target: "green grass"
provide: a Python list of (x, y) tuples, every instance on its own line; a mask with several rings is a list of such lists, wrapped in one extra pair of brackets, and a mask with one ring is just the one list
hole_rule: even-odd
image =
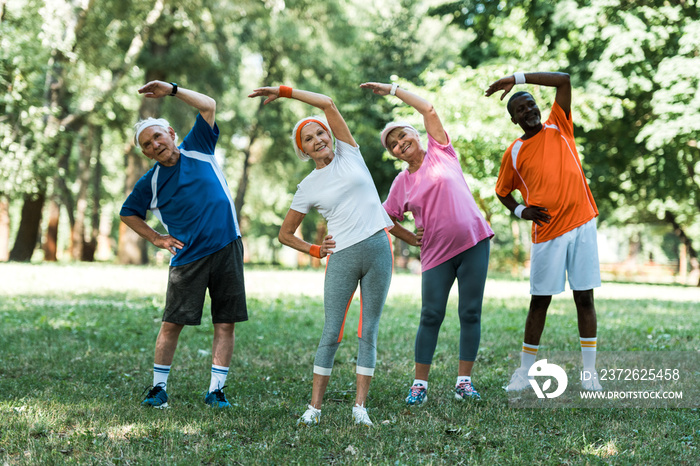
[[(322, 326), (323, 306), (321, 297), (281, 294), (272, 291), (248, 296), (250, 320), (237, 326), (234, 357), (226, 391), (234, 409), (218, 412), (206, 408), (202, 400), (209, 381), (212, 323), (183, 330), (169, 382), (170, 410), (140, 408), (144, 388), (150, 384), (155, 340), (164, 302), (166, 269), (1, 264), (0, 273), (0, 463), (15, 464), (511, 464), (697, 464), (700, 459), (700, 418), (696, 409), (519, 409), (510, 407), (503, 388), (515, 366), (528, 297), (503, 299), (496, 294), (485, 299), (481, 345), (473, 379), (484, 400), (479, 403), (457, 403), (452, 397), (457, 361), (458, 325), (452, 297), (438, 345), (430, 382), (430, 402), (418, 409), (408, 409), (402, 402), (412, 378), (413, 341), (418, 321), (419, 303), (417, 295), (390, 295), (381, 322), (377, 368), (367, 404), (375, 429), (355, 427), (350, 414), (354, 394), (356, 331), (359, 303), (352, 304), (318, 428), (296, 428), (296, 422), (310, 398), (313, 358)], [(601, 349), (620, 351), (696, 351), (700, 349), (698, 300), (674, 300), (670, 293), (667, 300), (597, 298)], [(577, 343), (575, 313), (570, 294), (554, 300), (542, 340), (552, 350), (572, 350)], [(659, 297), (678, 288), (659, 288)]]

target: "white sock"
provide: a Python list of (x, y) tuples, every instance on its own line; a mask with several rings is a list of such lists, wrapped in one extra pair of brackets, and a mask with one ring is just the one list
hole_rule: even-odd
[(163, 389), (167, 391), (167, 382), (171, 366), (169, 365), (162, 365), (154, 364), (153, 381), (153, 387), (160, 385)]
[(420, 385), (424, 386), (427, 391), (428, 386), (428, 382), (424, 380), (416, 379), (414, 379), (413, 385)]
[(523, 343), (521, 355), (521, 368), (529, 369), (535, 363), (539, 345), (534, 345)]
[(597, 347), (597, 336), (592, 338), (580, 338), (580, 341), (582, 353), (582, 357), (584, 370), (588, 370), (591, 371), (595, 370), (596, 355)]
[(471, 383), (471, 377), (469, 376), (458, 376), (457, 379), (456, 386), (458, 386), (462, 383), (468, 382)]
[(211, 379), (210, 383), (209, 392), (210, 393), (218, 389), (222, 389), (224, 387), (227, 376), (229, 371), (228, 367), (213, 365), (211, 367)]

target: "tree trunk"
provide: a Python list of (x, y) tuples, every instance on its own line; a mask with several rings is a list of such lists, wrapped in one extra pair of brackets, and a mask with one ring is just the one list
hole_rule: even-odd
[(45, 200), (45, 195), (42, 191), (38, 196), (26, 195), (22, 209), (20, 223), (15, 242), (9, 256), (10, 261), (26, 262), (30, 261), (38, 240), (43, 207)]
[[(120, 221), (117, 255), (118, 264), (148, 264), (147, 245), (146, 241)], [(125, 198), (130, 194), (136, 183), (149, 168), (148, 159), (138, 152), (135, 146), (131, 143), (125, 155), (126, 176), (124, 190)], [(158, 116), (163, 99), (152, 99), (142, 98), (138, 116), (142, 119)], [(165, 70), (148, 69), (145, 77), (147, 82), (154, 80), (164, 80), (166, 76)], [(151, 53), (155, 56), (164, 56), (170, 44), (153, 46)]]
[[(249, 142), (248, 147), (244, 152), (244, 157), (242, 171), (238, 184), (234, 204), (239, 221), (241, 224), (241, 213), (244, 205), (244, 201), (249, 179), (250, 166), (253, 162), (253, 157), (254, 145), (258, 138), (259, 134), (260, 128), (257, 124), (253, 124), (248, 131)], [(270, 75), (269, 71), (275, 67), (279, 57), (278, 54), (272, 54), (269, 59), (264, 61), (267, 65), (266, 76), (269, 82), (278, 82), (282, 77), (276, 77)], [(260, 99), (258, 105), (257, 113), (262, 113), (264, 105), (264, 99)]]
[[(253, 162), (253, 158), (254, 145), (258, 138), (259, 126), (255, 124), (249, 129), (248, 133), (249, 141), (248, 148), (243, 151), (244, 157), (241, 176), (238, 183), (234, 204), (240, 225), (242, 223), (241, 214), (243, 207), (249, 179), (250, 167)], [(262, 111), (262, 103), (259, 103), (258, 112)]]
[(130, 265), (142, 265), (148, 263), (147, 248), (146, 242), (136, 233), (122, 222), (120, 222), (119, 229), (119, 238), (117, 256), (119, 264)]
[(43, 245), (44, 255), (44, 261), (48, 261), (53, 262), (57, 261), (57, 250), (58, 230), (60, 218), (60, 205), (55, 201), (51, 201), (49, 204), (49, 214), (48, 225), (44, 243)]
[(0, 196), (0, 262), (8, 261), (9, 255), (10, 222), (9, 211), (9, 202), (7, 198)]
[[(139, 265), (148, 263), (147, 250), (147, 245), (145, 240), (128, 227), (122, 222), (120, 222), (119, 229), (119, 237), (117, 251), (117, 260), (119, 264)], [(139, 178), (147, 171), (146, 160), (142, 155), (137, 153), (133, 144), (125, 155), (126, 174), (125, 179), (125, 198), (130, 194)]]
[[(691, 239), (686, 234), (682, 227), (678, 222), (674, 214), (667, 211), (665, 214), (665, 220), (671, 224), (673, 228), (673, 232), (685, 246), (687, 255), (689, 258), (691, 266), (693, 271), (696, 272), (700, 269), (700, 262), (697, 251), (693, 247)], [(700, 279), (696, 286), (700, 287)]]
[(93, 153), (95, 133), (95, 127), (91, 124), (87, 130), (85, 135), (79, 142), (79, 158), (77, 182), (78, 184), (78, 191), (76, 196), (74, 222), (71, 231), (72, 242), (71, 249), (71, 257), (75, 260), (82, 260), (84, 256), (84, 248), (86, 241), (86, 222), (88, 207), (88, 188), (93, 177), (91, 163), (91, 158)]
[(91, 225), (89, 237), (85, 240), (81, 260), (91, 262), (95, 260), (95, 255), (97, 251), (98, 241), (100, 234), (100, 223), (101, 217), (100, 204), (102, 185), (102, 165), (101, 161), (102, 139), (102, 127), (91, 126), (90, 129), (92, 142), (91, 147), (91, 153), (95, 161), (91, 177), (92, 185), (91, 208), (90, 223)]
[[(88, 115), (95, 112), (111, 98), (112, 91), (117, 88), (133, 68), (135, 59), (140, 53), (153, 25), (161, 16), (165, 4), (164, 0), (156, 0), (155, 4), (147, 16), (146, 20), (136, 31), (119, 69), (112, 71), (113, 78), (110, 87), (106, 89), (91, 108), (82, 108), (73, 113), (68, 110), (70, 99), (65, 81), (66, 69), (72, 66), (66, 52), (55, 49), (48, 64), (45, 83), (46, 87), (45, 105), (52, 110), (45, 123), (43, 148), (45, 148), (46, 158), (53, 158), (59, 154), (61, 133), (78, 131), (85, 124)], [(45, 178), (38, 178), (36, 182), (40, 192), (25, 196), (20, 225), (9, 260), (30, 261), (39, 234), (41, 213), (47, 195)], [(78, 37), (86, 23), (88, 11), (94, 6), (95, 0), (92, 0), (81, 8), (72, 9), (73, 16), (67, 22), (68, 26), (63, 34)], [(72, 49), (67, 52), (74, 52), (77, 45), (76, 40)], [(6, 1), (1, 0), (3, 14)], [(74, 212), (69, 208), (69, 217)]]
[(243, 166), (241, 176), (238, 183), (234, 204), (240, 226), (241, 220), (241, 212), (243, 207), (245, 194), (246, 192), (249, 178), (251, 151), (252, 140), (248, 148), (249, 149), (243, 151), (244, 155)]
[(95, 259), (104, 261), (112, 259), (114, 253), (113, 248), (113, 244), (111, 236), (113, 213), (111, 209), (106, 209), (107, 211), (103, 210), (100, 214), (100, 217), (98, 221), (99, 229), (96, 245)]

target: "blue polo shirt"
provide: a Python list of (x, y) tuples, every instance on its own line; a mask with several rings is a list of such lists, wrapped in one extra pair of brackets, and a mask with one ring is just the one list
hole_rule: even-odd
[(184, 243), (184, 247), (171, 257), (170, 266), (184, 265), (218, 251), (241, 236), (232, 196), (222, 171), (214, 156), (214, 150), (219, 134), (218, 125), (212, 127), (198, 114), (195, 124), (179, 146), (180, 158), (174, 166), (166, 167), (157, 162), (137, 183), (121, 208), (120, 215), (146, 218), (146, 211), (150, 210), (163, 225), (168, 234)]

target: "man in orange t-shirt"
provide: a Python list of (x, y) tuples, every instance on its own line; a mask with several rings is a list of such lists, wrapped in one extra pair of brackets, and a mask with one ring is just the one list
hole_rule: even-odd
[[(540, 111), (532, 95), (527, 92), (517, 92), (509, 99), (507, 107), (513, 123), (519, 125), (525, 133), (513, 142), (503, 156), (496, 187), (498, 198), (510, 211), (520, 218), (532, 221), (531, 283), (531, 299), (529, 312), (526, 320), (520, 367), (513, 375), (506, 391), (518, 391), (530, 387), (528, 372), (535, 361), (550, 302), (553, 295), (564, 291), (567, 272), (577, 311), (584, 372), (582, 383), (584, 389), (601, 390), (595, 369), (597, 323), (594, 303), (593, 288), (600, 286), (600, 278), (595, 221), (598, 211), (584, 174), (575, 145), (571, 112), (571, 86), (568, 74), (548, 72), (525, 74), (519, 72), (495, 81), (486, 91), (486, 97), (503, 89), (502, 100), (515, 85), (527, 83), (557, 88), (555, 100), (548, 120), (543, 125)], [(525, 205), (519, 204), (511, 194), (516, 190), (520, 191)]]

